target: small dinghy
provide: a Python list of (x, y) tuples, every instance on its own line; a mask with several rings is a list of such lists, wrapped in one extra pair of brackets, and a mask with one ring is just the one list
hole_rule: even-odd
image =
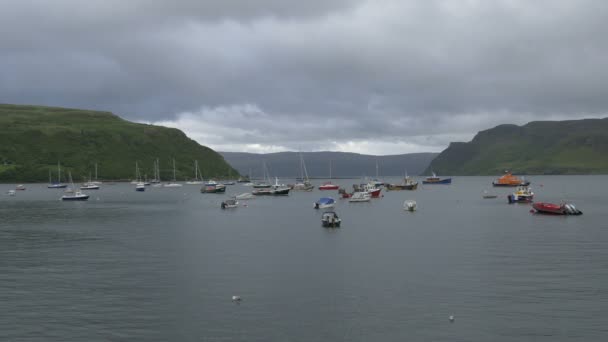
[(236, 199), (230, 199), (223, 201), (221, 204), (221, 208), (224, 209), (237, 208), (239, 203), (238, 202)]
[(321, 221), (323, 227), (329, 227), (333, 228), (336, 227), (340, 227), (341, 223), (341, 220), (336, 213), (332, 211), (328, 211), (328, 212), (323, 213)]
[(335, 205), (335, 201), (333, 198), (325, 197), (326, 198), (321, 198), (316, 202), (314, 204), (314, 208), (316, 209), (320, 209), (333, 208)]
[(417, 205), (416, 201), (412, 200), (406, 200), (403, 205), (404, 210), (412, 212), (417, 210)]

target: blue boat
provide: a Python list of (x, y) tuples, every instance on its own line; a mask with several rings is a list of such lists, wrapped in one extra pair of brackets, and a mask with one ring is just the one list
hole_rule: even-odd
[(314, 208), (316, 209), (333, 208), (335, 204), (335, 200), (332, 198), (320, 198), (319, 201), (315, 202), (314, 204)]
[(451, 178), (443, 178), (437, 177), (435, 173), (433, 171), (433, 176), (431, 177), (429, 177), (422, 181), (423, 184), (451, 184)]

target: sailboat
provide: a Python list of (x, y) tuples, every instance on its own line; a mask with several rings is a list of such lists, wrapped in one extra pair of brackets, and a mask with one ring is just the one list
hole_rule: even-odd
[(62, 184), (61, 181), (61, 170), (59, 161), (57, 165), (58, 167), (58, 180), (56, 183), (52, 182), (51, 173), (50, 169), (49, 172), (49, 185), (46, 187), (55, 189), (60, 188), (66, 188), (67, 186), (66, 184)]
[[(77, 191), (73, 191), (67, 192), (61, 198), (61, 200), (66, 201), (84, 201), (88, 200), (89, 197), (90, 196), (78, 190)], [(71, 174), (70, 172), (69, 175), (70, 185), (71, 189), (75, 189)]]
[(252, 188), (260, 189), (269, 188), (272, 186), (269, 181), (267, 183), (266, 180), (268, 178), (267, 173), (267, 168), (265, 162), (263, 162), (263, 178), (261, 182), (255, 182), (252, 186), (254, 187)]
[(153, 178), (150, 182), (150, 184), (151, 182), (153, 187), (158, 187), (162, 186), (160, 178), (159, 159), (157, 158), (154, 162), (153, 166), (154, 172), (154, 180)]
[(236, 182), (232, 179), (231, 172), (231, 168), (229, 168), (229, 172), (228, 179), (222, 183), (225, 185), (234, 185), (235, 183)]
[(97, 185), (101, 185), (102, 183), (102, 182), (98, 180), (98, 165), (99, 164), (95, 163), (95, 168), (94, 166), (95, 172), (94, 182), (93, 180), (92, 183), (89, 179), (89, 183)]
[(187, 181), (186, 184), (191, 185), (199, 185), (203, 183), (201, 179), (198, 178), (199, 174), (198, 162), (196, 159), (194, 164), (195, 168), (195, 175), (194, 180), (190, 181)]
[(164, 184), (163, 187), (174, 188), (178, 187), (182, 187), (183, 185), (179, 183), (177, 183), (176, 178), (176, 172), (175, 163), (175, 159), (173, 159), (173, 181), (170, 183)]
[(300, 170), (301, 182), (296, 183), (293, 187), (293, 190), (298, 191), (311, 191), (315, 188), (314, 187), (310, 182), (305, 163), (302, 155), (300, 152)]
[(339, 188), (339, 186), (331, 183), (332, 175), (332, 164), (330, 159), (329, 165), (329, 169), (330, 175), (329, 177), (330, 181), (324, 183), (323, 185), (319, 186), (319, 190), (338, 190)]
[(91, 179), (91, 175), (89, 173), (89, 178), (88, 182), (86, 182), (79, 188), (82, 190), (96, 190), (100, 189), (100, 186), (95, 183), (93, 183)]
[(136, 175), (135, 186), (136, 184), (135, 190), (139, 192), (144, 192), (145, 190), (145, 183), (141, 181), (141, 177), (137, 161), (136, 162)]

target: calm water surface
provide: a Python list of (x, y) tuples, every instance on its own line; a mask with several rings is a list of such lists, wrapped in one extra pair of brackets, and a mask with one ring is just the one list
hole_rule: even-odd
[[(289, 197), (257, 198), (234, 210), (220, 210), (220, 200), (251, 189), (240, 185), (230, 186), (227, 195), (199, 194), (199, 186), (186, 185), (182, 188), (150, 188), (138, 194), (130, 184), (105, 185), (85, 203), (59, 202), (60, 190), (51, 190), (42, 185), (29, 185), (14, 198), (4, 194), (12, 186), (0, 184), (0, 341), (487, 341), (608, 341), (608, 176), (530, 176), (538, 201), (572, 200), (585, 214), (578, 217), (552, 217), (530, 214), (528, 205), (507, 205), (506, 196), (510, 189), (490, 189), (491, 177), (457, 177), (452, 185), (423, 186), (416, 191), (395, 191), (369, 203), (349, 203), (339, 199), (336, 210), (344, 220), (342, 229), (325, 229), (320, 226), (321, 212), (313, 210), (312, 203), (324, 194), (337, 197), (335, 192), (292, 193)], [(416, 213), (403, 212), (402, 206), (405, 199), (416, 199), (419, 209)], [(485, 188), (500, 195), (496, 200), (485, 200), (480, 197)], [(232, 294), (243, 297), (241, 305), (231, 302)], [(350, 188), (354, 179), (334, 182)], [(452, 314), (457, 319), (452, 324), (447, 319)]]

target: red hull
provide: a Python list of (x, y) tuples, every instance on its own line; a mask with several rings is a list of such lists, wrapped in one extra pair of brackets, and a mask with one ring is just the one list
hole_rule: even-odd
[(565, 215), (565, 212), (563, 206), (561, 205), (550, 203), (537, 202), (533, 204), (533, 208), (539, 212), (550, 214), (561, 215)]
[(369, 192), (372, 198), (378, 198), (380, 197), (381, 189), (375, 189), (377, 190), (369, 191)]
[(337, 185), (329, 184), (325, 184), (318, 187), (319, 190), (338, 190), (339, 188), (339, 186)]

